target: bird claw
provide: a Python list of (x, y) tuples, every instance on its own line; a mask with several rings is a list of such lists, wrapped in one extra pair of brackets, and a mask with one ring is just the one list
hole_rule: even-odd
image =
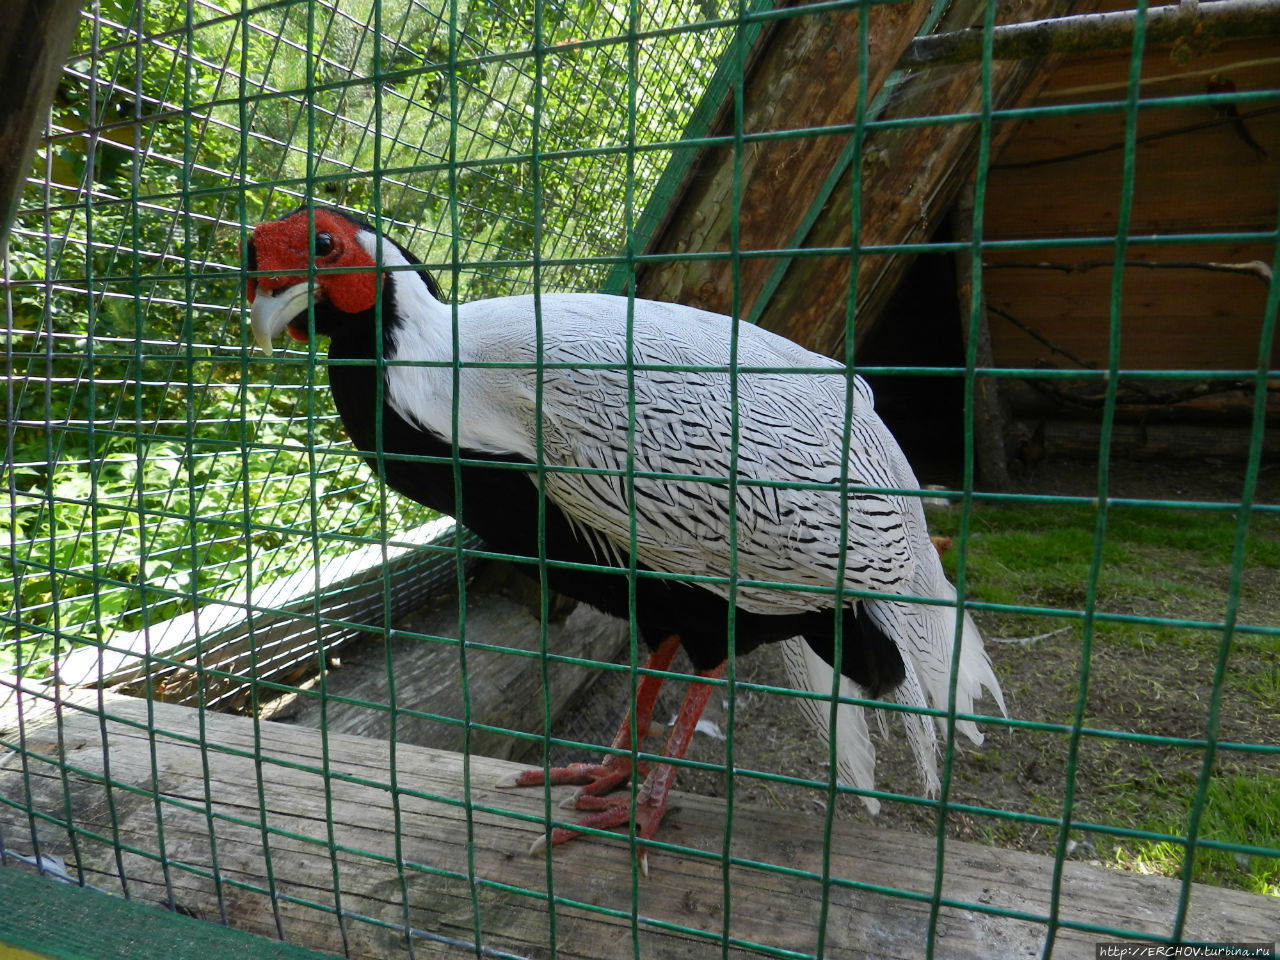
[(582, 792), (579, 790), (561, 800), (558, 806), (561, 810), (579, 809), (579, 803), (583, 796)]
[(574, 809), (592, 812), (602, 812), (618, 806), (629, 805), (630, 798), (624, 796), (620, 797), (598, 796), (584, 793), (580, 791), (560, 805), (565, 809)]
[[(674, 770), (670, 763), (658, 762), (651, 768), (626, 753), (614, 753), (598, 764), (578, 763), (564, 767), (524, 771), (506, 783), (513, 786), (572, 784), (581, 787), (568, 801), (575, 809), (590, 812), (575, 824), (555, 827), (537, 838), (530, 847), (531, 853), (539, 854), (588, 830), (607, 830), (634, 822), (635, 854), (639, 871), (647, 877), (649, 873), (647, 845), (654, 838), (665, 813)], [(708, 682), (694, 682), (687, 694), (663, 750), (663, 760), (683, 757), (712, 688)], [(656, 684), (647, 692), (637, 691), (637, 724), (647, 734), (660, 733), (663, 729), (650, 721)], [(677, 644), (672, 637), (649, 661), (650, 669), (666, 669)], [(634, 772), (644, 776), (644, 781), (634, 795), (605, 796), (632, 777)], [(615, 749), (632, 741), (625, 721), (612, 745)], [(700, 681), (719, 678), (722, 668), (698, 672)]]
[[(629, 779), (633, 770), (630, 758), (623, 756), (612, 756), (601, 763), (576, 763), (561, 767), (553, 767), (546, 771), (540, 769), (526, 770), (502, 779), (495, 786), (502, 788), (541, 786), (548, 782), (552, 785), (575, 785), (581, 788), (575, 796), (590, 795), (597, 796), (607, 794)], [(648, 773), (644, 764), (639, 767), (642, 775)]]
[[(554, 827), (547, 833), (540, 834), (532, 842), (529, 849), (530, 856), (538, 856), (544, 853), (548, 845), (556, 846), (582, 834), (581, 828), (604, 830), (627, 825), (632, 817), (633, 804), (630, 796), (599, 796), (580, 791), (560, 804), (561, 808), (572, 807), (589, 813), (572, 826)], [(649, 873), (648, 852), (644, 843), (655, 836), (667, 807), (666, 798), (656, 799), (642, 788), (635, 801), (635, 828), (637, 865), (641, 874), (648, 879)]]

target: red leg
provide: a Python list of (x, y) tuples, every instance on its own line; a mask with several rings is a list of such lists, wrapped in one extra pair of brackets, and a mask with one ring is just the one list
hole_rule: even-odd
[[(631, 772), (631, 756), (610, 753), (602, 763), (574, 763), (564, 767), (550, 768), (549, 782), (553, 785), (573, 784), (582, 786), (579, 796), (599, 796), (609, 792), (629, 779)], [(636, 701), (636, 718), (640, 739), (649, 734), (654, 706), (664, 678), (642, 673), (637, 686)], [(647, 670), (664, 671), (669, 668), (680, 645), (678, 636), (672, 635), (652, 652), (645, 664)], [(623, 718), (611, 745), (615, 749), (630, 751), (631, 745), (630, 713)], [(524, 771), (503, 785), (516, 786), (538, 786), (544, 784), (544, 772), (540, 770)]]
[[(660, 762), (653, 769), (637, 793), (635, 804), (636, 836), (639, 841), (653, 839), (666, 809), (669, 791), (675, 776), (675, 765)], [(691, 684), (663, 750), (663, 756), (678, 759), (686, 752), (700, 718), (713, 689), (713, 685), (695, 682)], [(631, 815), (631, 800), (629, 796), (607, 797), (587, 794), (584, 790), (575, 804), (580, 809), (597, 811), (579, 821), (579, 826), (604, 829), (627, 824)], [(569, 828), (554, 828), (551, 835), (551, 844), (558, 844), (579, 835), (580, 831)], [(699, 671), (698, 676), (713, 680), (723, 674), (725, 664), (711, 671)], [(647, 853), (642, 847), (638, 852), (641, 869), (647, 875)], [(544, 837), (534, 843), (535, 852), (545, 844)]]

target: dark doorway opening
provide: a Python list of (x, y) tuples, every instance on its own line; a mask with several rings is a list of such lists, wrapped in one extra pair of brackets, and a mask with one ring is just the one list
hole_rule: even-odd
[[(930, 372), (944, 368), (963, 368), (965, 359), (957, 295), (953, 253), (918, 254), (886, 311), (885, 318), (856, 354), (857, 367), (901, 367), (904, 372), (863, 374), (875, 392), (877, 410), (899, 442), (922, 484), (960, 485), (963, 474), (964, 443), (963, 374)], [(948, 240), (941, 230), (935, 241)]]

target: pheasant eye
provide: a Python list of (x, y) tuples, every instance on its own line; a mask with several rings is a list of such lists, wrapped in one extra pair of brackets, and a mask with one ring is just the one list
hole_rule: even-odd
[(333, 250), (333, 240), (331, 235), (326, 232), (321, 232), (316, 234), (315, 243), (315, 254), (318, 256), (324, 256), (330, 254)]

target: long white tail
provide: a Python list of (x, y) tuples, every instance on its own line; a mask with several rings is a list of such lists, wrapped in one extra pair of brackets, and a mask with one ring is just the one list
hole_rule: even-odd
[[(947, 710), (956, 612), (954, 606), (887, 600), (862, 601), (859, 614), (869, 616), (898, 647), (905, 666), (905, 680), (893, 693), (896, 702), (913, 708)], [(874, 789), (875, 749), (870, 737), (864, 707), (842, 703), (837, 710), (837, 773), (842, 781), (859, 789)], [(960, 646), (960, 663), (956, 682), (955, 711), (960, 714), (973, 713), (975, 702), (987, 689), (1003, 714), (1007, 715), (1002, 693), (975, 623), (966, 612)], [(834, 670), (799, 637), (783, 643), (784, 659), (793, 685), (830, 697)], [(928, 797), (936, 795), (939, 785), (936, 759), (939, 747), (934, 725), (925, 714), (896, 710), (902, 719)], [(938, 555), (925, 536), (927, 547), (919, 551), (910, 589), (913, 594), (955, 602), (955, 589), (945, 576)], [(829, 702), (797, 698), (806, 716), (825, 740), (829, 737)], [(956, 729), (978, 745), (984, 738), (974, 721), (957, 719)], [(859, 696), (855, 683), (841, 676), (841, 697)], [(862, 797), (869, 811), (878, 812), (879, 802), (871, 797)], [(945, 718), (937, 718), (937, 729), (945, 731)]]
[[(893, 494), (914, 562), (910, 575), (894, 592), (944, 601), (940, 604), (890, 599), (860, 600), (858, 616), (868, 616), (899, 649), (905, 668), (905, 678), (892, 695), (901, 706), (946, 711), (948, 704), (956, 625), (955, 588), (947, 579), (938, 553), (929, 537), (922, 501), (918, 494)], [(869, 734), (864, 708), (841, 703), (836, 716), (837, 773), (843, 781), (859, 789), (874, 790), (875, 752)], [(1003, 715), (1007, 716), (1003, 696), (973, 619), (965, 612), (960, 640), (960, 656), (955, 689), (955, 712), (971, 713), (984, 688), (992, 695)], [(873, 412), (873, 398), (868, 385), (858, 379), (860, 437), (867, 449), (850, 453), (855, 464), (860, 456), (886, 465), (893, 485), (903, 491), (919, 491), (919, 484), (897, 441)], [(932, 724), (926, 714), (895, 710), (901, 717), (928, 796), (938, 792), (936, 728), (945, 731), (945, 717)], [(793, 685), (830, 697), (834, 671), (799, 637), (784, 642), (785, 661)], [(830, 700), (802, 700), (803, 710), (825, 740), (829, 738)], [(984, 739), (975, 722), (957, 719), (956, 729), (978, 745)], [(844, 676), (840, 677), (840, 696), (856, 696), (854, 683)], [(873, 814), (879, 810), (879, 801), (863, 796), (864, 803)], [(880, 730), (886, 727), (881, 710)]]

